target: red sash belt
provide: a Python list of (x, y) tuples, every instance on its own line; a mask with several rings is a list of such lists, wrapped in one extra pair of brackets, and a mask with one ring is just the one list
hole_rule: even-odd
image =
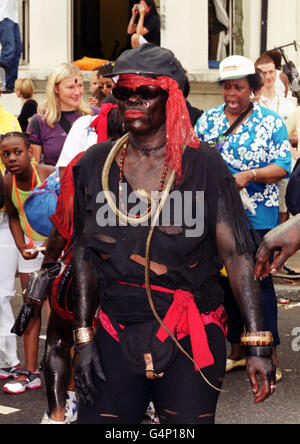
[[(219, 306), (215, 312), (211, 312), (207, 314), (200, 314), (195, 302), (193, 293), (179, 289), (176, 291), (157, 286), (151, 284), (151, 290), (174, 294), (174, 300), (169, 308), (163, 321), (166, 326), (173, 334), (177, 333), (177, 338), (181, 339), (189, 333), (190, 337), (194, 361), (200, 369), (214, 364), (214, 358), (209, 347), (206, 333), (205, 326), (212, 323), (219, 325), (226, 335), (225, 328), (226, 315), (223, 306)], [(104, 328), (118, 341), (118, 336), (107, 315), (101, 310), (99, 314), (99, 319)], [(168, 334), (163, 327), (160, 327), (156, 336), (162, 343), (168, 338)], [(145, 285), (141, 285), (122, 282), (117, 282), (120, 284), (130, 285), (145, 288)]]
[[(193, 294), (179, 289), (174, 292), (174, 300), (169, 309), (163, 321), (166, 326), (174, 335), (175, 329), (179, 332), (184, 335), (190, 334), (190, 338), (192, 347), (194, 361), (201, 368), (214, 364), (214, 358), (209, 348), (208, 342), (203, 320), (195, 303)], [(168, 332), (161, 326), (156, 336), (162, 343), (168, 338)]]

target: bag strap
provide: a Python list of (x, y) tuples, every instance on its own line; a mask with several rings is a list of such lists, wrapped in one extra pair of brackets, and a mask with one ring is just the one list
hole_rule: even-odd
[(223, 135), (225, 137), (227, 137), (241, 122), (252, 109), (253, 107), (253, 103), (251, 103), (247, 109), (236, 119)]
[(73, 244), (72, 243), (69, 247), (58, 260), (59, 263), (61, 263), (66, 257), (72, 249), (73, 248)]
[(58, 124), (63, 128), (66, 133), (67, 134), (68, 134), (72, 126), (71, 124), (66, 117), (63, 111), (61, 114), (60, 120), (59, 118)]
[[(56, 271), (57, 269), (58, 273), (61, 269), (62, 263), (63, 261), (71, 250), (72, 250), (73, 246), (72, 243), (71, 245), (57, 261), (53, 264), (54, 263), (49, 263), (47, 262), (43, 264), (41, 268), (49, 273), (57, 272)], [(50, 265), (52, 266), (49, 266)]]

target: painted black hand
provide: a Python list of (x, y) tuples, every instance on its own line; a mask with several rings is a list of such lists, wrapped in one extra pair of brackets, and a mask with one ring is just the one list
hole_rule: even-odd
[(93, 377), (93, 374), (95, 374), (106, 383), (107, 379), (104, 373), (97, 345), (94, 341), (82, 344), (75, 347), (74, 370), (74, 379), (77, 391), (81, 401), (86, 405), (94, 405), (94, 398), (99, 396), (99, 391), (95, 385)]

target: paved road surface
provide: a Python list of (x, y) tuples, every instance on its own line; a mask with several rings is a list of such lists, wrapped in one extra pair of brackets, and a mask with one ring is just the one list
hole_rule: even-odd
[[(279, 310), (279, 325), (282, 344), (279, 348), (279, 355), (284, 378), (277, 386), (275, 394), (261, 405), (254, 406), (252, 394), (245, 370), (235, 370), (226, 375), (224, 388), (227, 392), (220, 395), (216, 418), (216, 424), (300, 424), (300, 351), (294, 351), (292, 347), (293, 341), (295, 346), (300, 346), (300, 306), (295, 305), (300, 295), (300, 286), (295, 282), (293, 295), (294, 302), (291, 306), (280, 305)], [(0, 424), (39, 424), (44, 411), (47, 406), (44, 388), (18, 395), (9, 395), (4, 393), (2, 389), (4, 384), (3, 380), (0, 384)], [(13, 297), (13, 304), (16, 314), (21, 306), (21, 295)], [(3, 414), (3, 406), (19, 410), (8, 414)], [(18, 339), (19, 347), (19, 357), (23, 360), (23, 351), (22, 340)], [(44, 339), (40, 339), (40, 358), (41, 358), (44, 345)], [(297, 336), (292, 336), (292, 332), (298, 326)], [(45, 335), (45, 325), (42, 330), (41, 335)], [(299, 341), (296, 340), (299, 335)]]

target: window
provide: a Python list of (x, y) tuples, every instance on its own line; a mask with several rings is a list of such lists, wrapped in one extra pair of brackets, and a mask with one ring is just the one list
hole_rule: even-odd
[(29, 0), (19, 0), (19, 24), (23, 46), (22, 58), (20, 62), (22, 64), (29, 63)]
[(242, 31), (243, 17), (243, 2), (239, 0), (208, 0), (209, 14), (209, 55), (210, 67), (218, 67), (219, 61), (228, 56), (234, 54), (243, 54), (243, 35)]

